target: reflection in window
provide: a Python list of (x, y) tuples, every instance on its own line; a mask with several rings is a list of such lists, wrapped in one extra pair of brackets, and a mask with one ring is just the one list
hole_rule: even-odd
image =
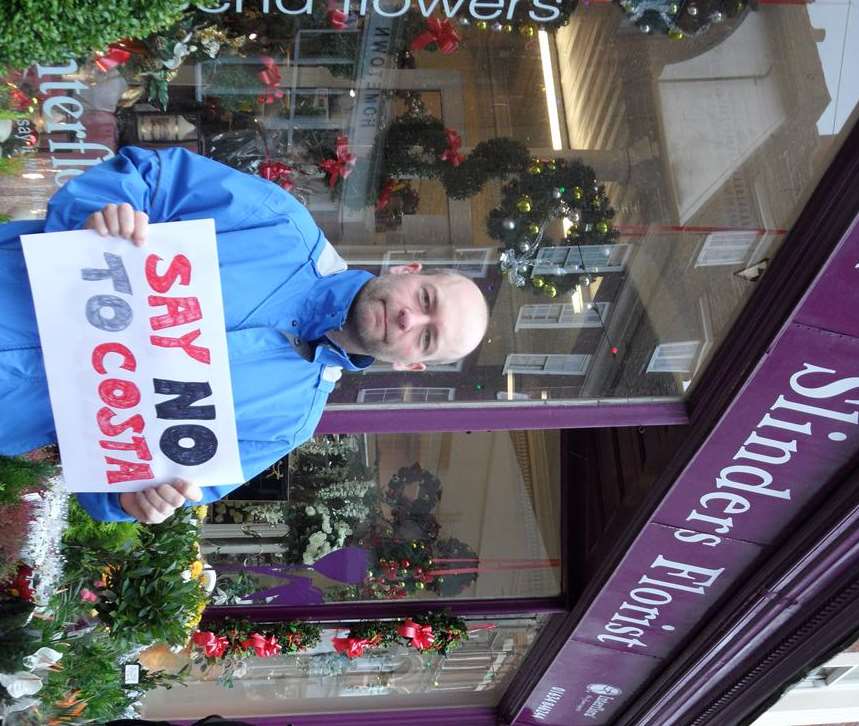
[[(265, 658), (248, 657), (244, 663), (244, 672), (233, 679), (234, 687), (226, 690), (218, 683), (219, 671), (217, 665), (203, 673), (195, 667), (186, 680), (186, 688), (155, 691), (147, 695), (144, 708), (146, 718), (172, 718), (193, 717), (204, 711), (229, 716), (326, 712), (339, 709), (406, 708), (438, 706), (494, 706), (519, 667), (543, 625), (540, 617), (513, 618), (493, 618), (489, 622), (469, 619), (469, 638), (446, 656), (419, 654), (412, 648), (396, 645), (369, 651), (364, 656), (351, 660), (335, 652), (330, 639), (344, 632), (331, 627), (324, 628), (320, 644), (309, 652)], [(177, 669), (188, 661), (181, 656), (173, 656), (168, 666)], [(348, 705), (338, 705), (331, 700), (350, 696)]]
[(700, 341), (683, 341), (685, 342), (666, 343), (659, 345), (654, 352), (647, 367), (647, 373), (687, 373), (692, 370), (696, 354), (700, 346)]
[[(280, 604), (308, 604), (350, 600), (549, 596), (560, 593), (559, 435), (558, 431), (485, 433), (319, 436), (288, 456), (288, 502), (230, 500), (214, 505), (203, 531), (205, 556), (218, 572), (216, 595), (224, 605), (245, 602)], [(282, 470), (261, 476), (283, 476)]]
[(370, 388), (359, 391), (358, 402), (367, 403), (404, 403), (450, 401), (454, 399), (456, 389), (450, 388), (426, 387), (415, 387), (406, 386), (398, 388)]
[(528, 328), (583, 328), (588, 327), (597, 328), (602, 326), (608, 314), (609, 303), (600, 302), (595, 304), (589, 304), (585, 310), (577, 310), (575, 304), (553, 304), (523, 305), (520, 309), (516, 324), (516, 330)]
[(504, 373), (564, 375), (584, 375), (587, 370), (591, 356), (583, 354), (572, 354), (566, 355), (548, 354), (544, 355), (534, 354), (509, 354), (507, 358), (504, 369)]

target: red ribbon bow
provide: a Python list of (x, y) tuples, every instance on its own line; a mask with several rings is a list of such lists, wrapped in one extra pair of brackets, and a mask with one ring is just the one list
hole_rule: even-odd
[(284, 94), (278, 87), (282, 80), (280, 71), (277, 66), (273, 58), (265, 56), (260, 59), (264, 68), (257, 73), (257, 75), (261, 82), (267, 87), (264, 93), (257, 97), (258, 102), (262, 103), (271, 104), (277, 99), (283, 98)]
[(464, 157), (459, 152), (462, 142), (460, 135), (454, 129), (446, 129), (445, 131), (448, 145), (445, 151), (442, 153), (441, 158), (444, 161), (448, 161), (452, 166), (457, 167), (464, 161)]
[(30, 106), (33, 101), (28, 95), (12, 84), (8, 84), (10, 87), (10, 97), (14, 104), (16, 111), (26, 111)]
[(348, 136), (339, 136), (336, 141), (335, 151), (336, 159), (326, 159), (319, 163), (319, 168), (329, 175), (328, 182), (328, 187), (333, 188), (340, 178), (346, 179), (351, 172), (356, 160), (355, 155), (351, 154), (348, 149)]
[(226, 651), (229, 645), (229, 641), (226, 636), (216, 636), (212, 631), (198, 631), (193, 634), (192, 639), (195, 644), (203, 650), (205, 656), (213, 658), (221, 657)]
[(340, 637), (336, 637), (332, 639), (335, 650), (351, 659), (363, 656), (365, 648), (371, 648), (377, 646), (382, 641), (379, 635), (370, 638)]
[[(392, 195), (401, 188), (401, 183), (396, 181), (393, 179), (387, 179), (379, 193), (375, 208), (378, 212), (386, 208), (390, 202)], [(396, 576), (396, 566), (394, 566), (394, 573)], [(389, 580), (394, 578), (388, 577)]]
[(241, 646), (246, 650), (252, 648), (258, 657), (270, 657), (280, 654), (281, 650), (281, 646), (273, 635), (267, 638), (259, 633), (252, 633), (248, 639), (241, 642)]
[(328, 10), (327, 17), (329, 25), (336, 30), (342, 30), (347, 28), (348, 15), (344, 11), (337, 9)]
[(435, 639), (430, 625), (420, 625), (409, 619), (407, 620), (398, 628), (397, 633), (401, 636), (410, 639), (410, 644), (418, 650), (425, 650), (431, 648)]
[(450, 54), (456, 51), (460, 44), (461, 40), (452, 22), (447, 19), (429, 18), (426, 24), (426, 30), (414, 38), (409, 46), (412, 51), (418, 51), (423, 49), (431, 43), (435, 43), (442, 54)]
[(259, 175), (265, 179), (276, 183), (288, 192), (295, 188), (295, 182), (290, 178), (294, 171), (291, 167), (280, 161), (266, 161), (260, 164), (258, 171)]
[(108, 48), (107, 52), (99, 55), (95, 62), (96, 66), (104, 73), (114, 68), (124, 64), (131, 58), (132, 53), (117, 44), (111, 44)]

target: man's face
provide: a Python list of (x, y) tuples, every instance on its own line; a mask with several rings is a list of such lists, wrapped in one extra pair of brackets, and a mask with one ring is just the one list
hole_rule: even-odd
[(466, 278), (444, 274), (432, 275), (422, 274), (419, 262), (391, 268), (390, 274), (370, 280), (355, 298), (343, 331), (349, 338), (345, 345), (349, 352), (366, 354), (392, 363), (397, 370), (423, 370), (426, 362), (456, 360), (477, 347), (485, 329), (485, 303), (479, 288)]

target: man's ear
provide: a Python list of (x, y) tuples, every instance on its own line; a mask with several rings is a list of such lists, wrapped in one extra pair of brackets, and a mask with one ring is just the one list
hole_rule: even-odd
[(412, 274), (421, 272), (422, 268), (422, 263), (415, 261), (402, 265), (393, 266), (388, 269), (389, 274)]
[(426, 365), (421, 362), (406, 363), (398, 362), (392, 363), (392, 368), (397, 371), (420, 372), (426, 371)]

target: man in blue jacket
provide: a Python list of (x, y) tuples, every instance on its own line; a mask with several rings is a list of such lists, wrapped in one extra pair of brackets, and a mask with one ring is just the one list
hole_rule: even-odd
[[(0, 224), (0, 455), (18, 455), (56, 441), (33, 304), (19, 239), (19, 235), (89, 228), (101, 234), (125, 237), (135, 244), (145, 244), (147, 223), (211, 218), (215, 220), (231, 376), (243, 475), (248, 480), (311, 437), (342, 369), (360, 372), (376, 358), (393, 363), (394, 369), (420, 371), (429, 362), (457, 360), (472, 351), (481, 341), (489, 319), (485, 299), (471, 280), (455, 273), (425, 274), (417, 262), (394, 268), (391, 275), (378, 278), (364, 271), (349, 270), (302, 205), (276, 185), (181, 149), (152, 151), (129, 147), (70, 181), (51, 199), (45, 220)], [(139, 492), (78, 494), (80, 502), (95, 519), (160, 522), (188, 500), (207, 502), (217, 500), (239, 485), (200, 488), (193, 483), (178, 480)]]

